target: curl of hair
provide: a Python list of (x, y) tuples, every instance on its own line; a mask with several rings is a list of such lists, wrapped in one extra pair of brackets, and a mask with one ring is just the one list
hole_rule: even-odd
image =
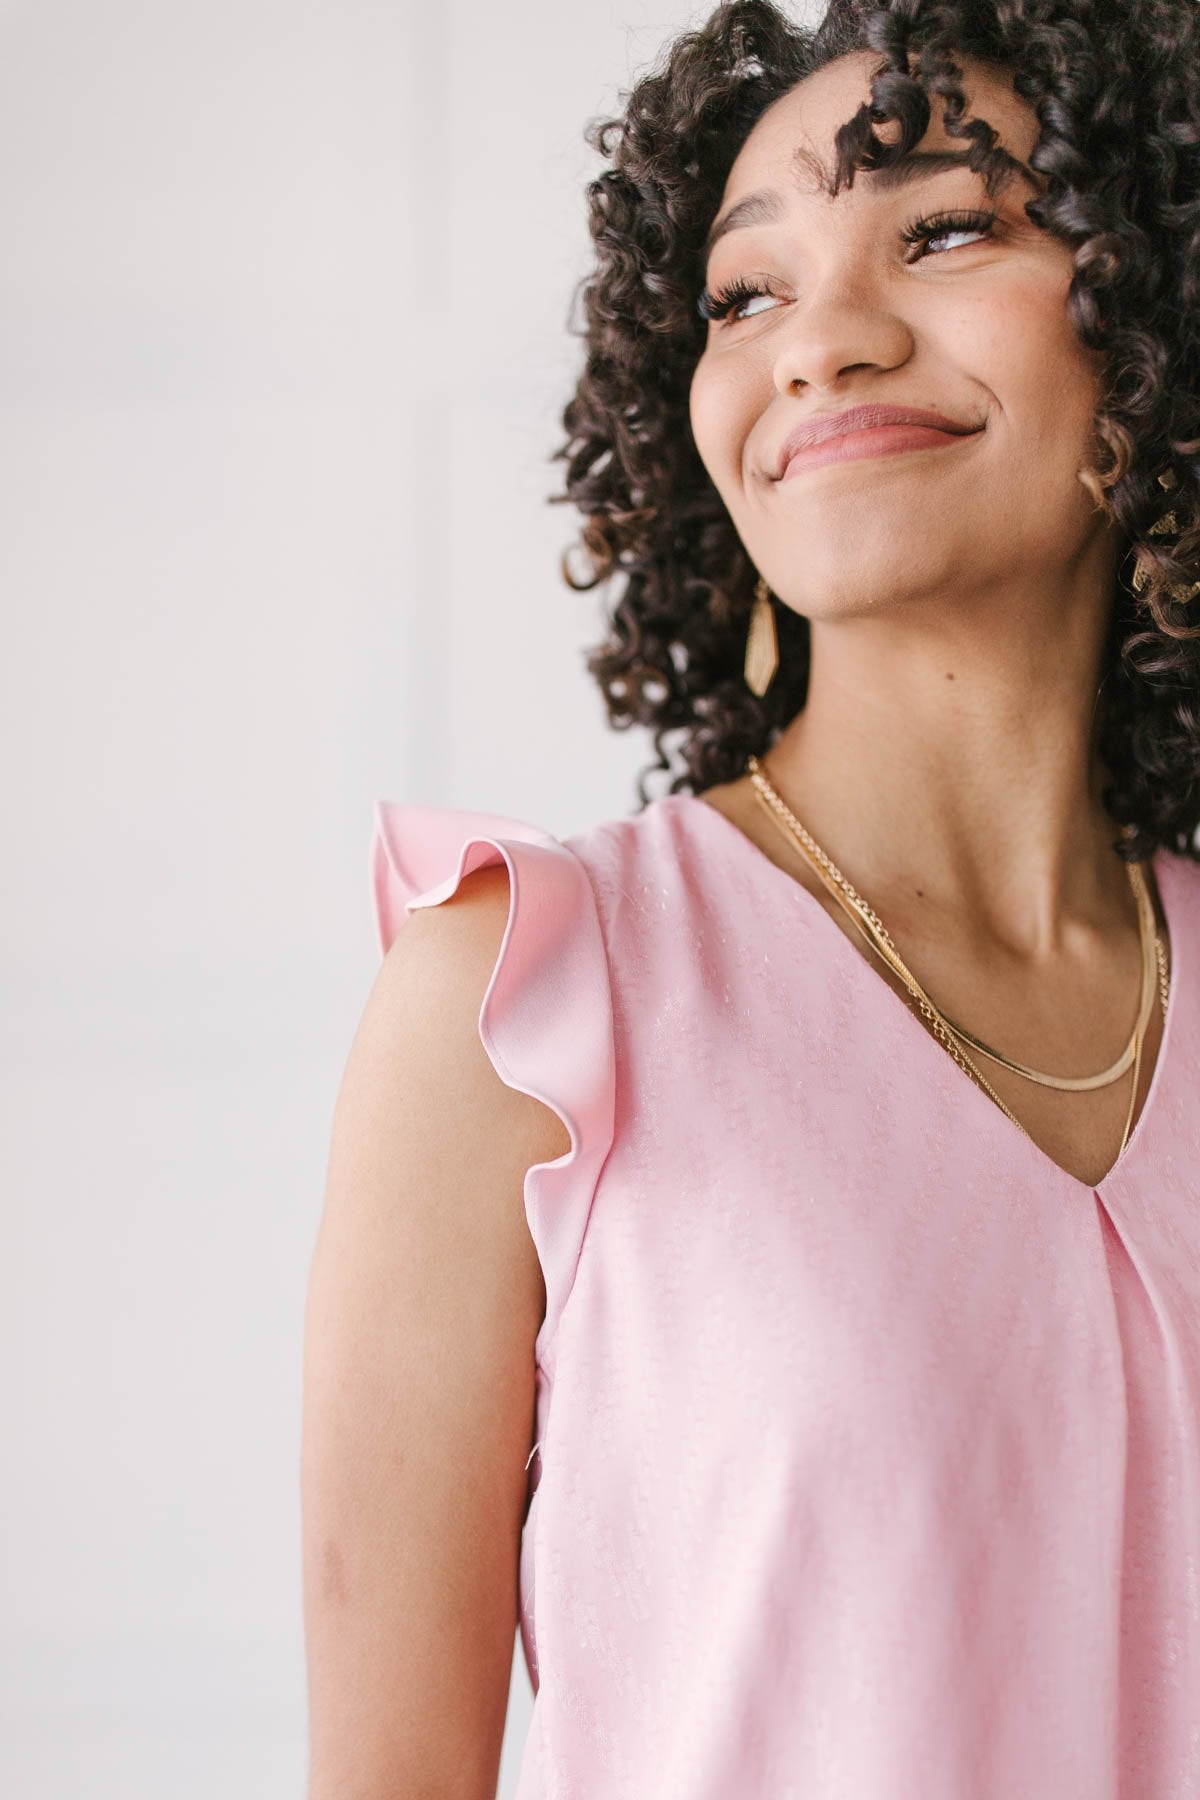
[[(930, 95), (941, 96), (947, 133), (969, 139), (971, 161), (987, 180), (1007, 160), (986, 120), (965, 118), (959, 55), (1010, 70), (1015, 93), (1035, 109), (1040, 132), (1029, 162), (1046, 179), (1027, 216), (1074, 250), (1067, 310), (1082, 344), (1102, 352), (1103, 382), (1088, 489), (1125, 540), (1093, 721), (1108, 813), (1130, 833), (1117, 846), (1124, 857), (1145, 857), (1162, 845), (1200, 860), (1194, 840), (1200, 820), (1200, 8), (1188, 0), (834, 0), (814, 30), (794, 23), (769, 0), (725, 0), (699, 29), (681, 36), (626, 96), (623, 117), (590, 122), (585, 138), (610, 164), (587, 188), (595, 267), (580, 285), (585, 364), (562, 418), (565, 491), (550, 498), (579, 508), (585, 573), (576, 579), (564, 554), (563, 577), (575, 591), (612, 584), (603, 641), (586, 654), (614, 729), (649, 726), (657, 758), (638, 781), (643, 806), (649, 769), (670, 769), (664, 742), (674, 733), (683, 767), (669, 789), (696, 791), (742, 774), (749, 753), (763, 753), (804, 705), (809, 675), (809, 621), (774, 598), (780, 668), (762, 699), (745, 685), (742, 662), (756, 571), (699, 456), (690, 427), (688, 389), (707, 334), (696, 304), (703, 282), (702, 247), (734, 159), (760, 114), (804, 77), (854, 49), (878, 54), (869, 101), (835, 133), (835, 194), (861, 168), (882, 167), (918, 144), (931, 118)], [(881, 142), (875, 127), (896, 119), (902, 128), (895, 143)]]

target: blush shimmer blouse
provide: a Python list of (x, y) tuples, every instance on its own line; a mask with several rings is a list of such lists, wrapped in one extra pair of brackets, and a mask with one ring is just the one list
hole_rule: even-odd
[(536, 1341), (537, 1413), (520, 1562), (520, 1636), (535, 1698), (517, 1800), (1200, 1800), (1200, 865), (1164, 849), (1153, 858), (1171, 949), (1170, 1006), (1151, 1088), (1124, 1153), (1095, 1189), (1060, 1169), (954, 1062), (809, 892), (704, 800), (684, 792), (561, 840), (530, 822), (481, 812), (376, 802), (370, 893), (383, 952), (414, 908), (440, 904), (475, 868), (503, 861), (510, 877), (508, 922), (479, 1016), (480, 1039), (504, 1083), (545, 1101), (567, 1125), (570, 1152), (527, 1171), (524, 1207), (546, 1280), (547, 1310)]

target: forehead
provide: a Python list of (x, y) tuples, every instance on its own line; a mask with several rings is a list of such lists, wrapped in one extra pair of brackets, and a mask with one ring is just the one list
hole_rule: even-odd
[[(881, 62), (875, 51), (855, 51), (839, 58), (803, 80), (768, 107), (749, 134), (728, 174), (723, 199), (735, 200), (746, 190), (772, 184), (790, 192), (821, 194), (824, 190), (824, 174), (833, 171), (835, 131), (865, 102), (869, 104), (871, 75)], [(1013, 92), (1010, 72), (960, 56), (966, 117), (981, 116), (996, 129), (998, 143), (1024, 162), (1038, 137), (1038, 122), (1032, 107)], [(930, 126), (920, 142), (921, 148), (966, 150), (970, 140), (952, 137), (944, 130), (942, 97), (930, 95)], [(885, 143), (899, 138), (899, 122), (891, 120), (876, 129)], [(872, 184), (872, 171), (860, 170), (855, 174), (855, 187)]]

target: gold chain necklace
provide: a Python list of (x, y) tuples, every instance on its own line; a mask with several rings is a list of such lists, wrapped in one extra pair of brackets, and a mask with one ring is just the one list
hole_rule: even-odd
[(1097, 1076), (1074, 1078), (1051, 1076), (1002, 1056), (939, 1011), (902, 959), (881, 921), (803, 826), (771, 782), (757, 756), (750, 755), (746, 767), (759, 798), (790, 842), (794, 843), (876, 953), (902, 979), (936, 1037), (956, 1062), (994, 1101), (1018, 1128), (1030, 1135), (955, 1040), (960, 1039), (999, 1064), (1039, 1084), (1074, 1091), (1090, 1090), (1112, 1084), (1133, 1064), (1134, 1076), (1120, 1149), (1126, 1148), (1137, 1094), (1142, 1047), (1153, 1001), (1155, 963), (1164, 1024), (1167, 1016), (1169, 983), (1164, 943), (1155, 923), (1141, 863), (1126, 863), (1138, 910), (1142, 962), (1139, 1015), (1126, 1049), (1112, 1066)]

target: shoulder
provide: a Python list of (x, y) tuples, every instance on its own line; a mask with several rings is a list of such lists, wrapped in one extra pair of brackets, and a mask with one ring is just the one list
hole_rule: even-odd
[[(613, 833), (621, 840), (621, 822), (604, 822), (566, 839), (529, 820), (477, 811), (377, 801), (370, 862), (371, 891), (383, 963), (376, 976), (376, 1000), (385, 1025), (376, 1062), (401, 1087), (421, 1059), (422, 1129), (448, 1138), (451, 1153), (478, 1175), (478, 1155), (487, 1152), (489, 1183), (523, 1192), (526, 1218), (546, 1281), (547, 1303), (537, 1351), (546, 1359), (571, 1280), (597, 1179), (615, 1130), (616, 1061), (610, 965), (599, 896), (612, 895)], [(397, 1076), (396, 1045), (404, 1046), (403, 1073)]]
[(492, 972), (511, 906), (510, 873), (504, 861), (497, 861), (468, 871), (440, 904), (416, 907), (406, 916), (405, 929), (396, 931), (384, 949), (383, 966), (397, 972), (392, 978), (412, 983), (419, 979), (425, 991), (440, 990), (443, 999), (460, 989), (475, 990), (480, 971)]
[(1200, 856), (1189, 855), (1163, 847), (1153, 858), (1158, 903), (1156, 909), (1160, 925), (1165, 918), (1173, 944), (1183, 941), (1186, 946), (1184, 954), (1193, 957), (1200, 955)]
[(1181, 908), (1200, 924), (1200, 852), (1194, 855), (1179, 852), (1163, 846), (1152, 859), (1161, 894), (1167, 889), (1177, 908)]
[(507, 868), (502, 863), (471, 871), (441, 905), (415, 909), (389, 943), (376, 972), (359, 1027), (356, 1064), (363, 1088), (406, 1098), (402, 1111), (412, 1126), (421, 1111), (428, 1122), (441, 1121), (443, 1137), (456, 1139), (459, 1154), (470, 1156), (477, 1171), (484, 1156), (521, 1166), (562, 1153), (568, 1141), (563, 1123), (543, 1102), (506, 1082), (480, 1033), (480, 1018), (499, 963), (510, 911), (510, 883)]
[(387, 989), (404, 989), (402, 1004), (419, 1007), (432, 1029), (476, 1036), (504, 1086), (555, 1108), (581, 1154), (597, 1153), (605, 1141), (611, 1101), (613, 1053), (609, 969), (595, 883), (606, 865), (604, 823), (564, 840), (532, 820), (475, 810), (403, 804), (377, 800), (369, 870), (377, 936), (385, 960), (379, 979)]

